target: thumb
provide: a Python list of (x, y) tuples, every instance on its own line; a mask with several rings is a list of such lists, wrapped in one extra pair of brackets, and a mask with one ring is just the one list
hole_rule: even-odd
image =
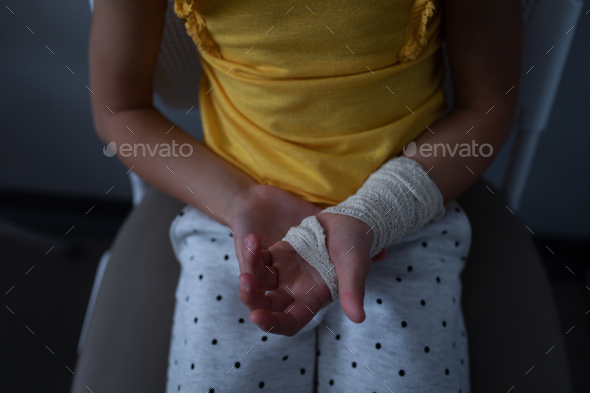
[(368, 272), (369, 260), (359, 255), (349, 255), (343, 256), (341, 265), (343, 265), (339, 272), (337, 271), (340, 302), (342, 308), (344, 312), (351, 321), (357, 323), (361, 323), (365, 318), (365, 313), (363, 307), (363, 303), (365, 292), (365, 285), (366, 277)]

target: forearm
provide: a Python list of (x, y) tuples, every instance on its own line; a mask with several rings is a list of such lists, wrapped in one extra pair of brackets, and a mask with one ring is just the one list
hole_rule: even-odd
[[(428, 130), (415, 140), (418, 153), (411, 157), (421, 165), (438, 187), (443, 197), (445, 205), (463, 193), (482, 175), (491, 164), (508, 138), (514, 121), (515, 105), (502, 108), (495, 106), (486, 116), (486, 110), (455, 108), (446, 117), (430, 127), (432, 133)], [(491, 146), (483, 146), (480, 153), (480, 147), (486, 143)]]
[[(117, 155), (127, 168), (130, 168), (149, 184), (163, 192), (196, 207), (218, 222), (228, 226), (228, 216), (234, 198), (256, 183), (252, 178), (214, 153), (167, 119), (156, 109), (151, 106), (139, 109), (120, 111), (113, 115), (108, 115), (101, 119), (97, 134), (107, 144), (113, 141), (117, 144)], [(174, 158), (172, 150), (167, 153), (161, 150), (162, 143), (172, 146), (174, 142), (177, 145)], [(135, 150), (120, 152), (122, 144), (139, 145)], [(178, 147), (184, 144), (190, 144), (192, 150), (185, 145), (180, 152)], [(144, 149), (139, 144), (146, 145)]]

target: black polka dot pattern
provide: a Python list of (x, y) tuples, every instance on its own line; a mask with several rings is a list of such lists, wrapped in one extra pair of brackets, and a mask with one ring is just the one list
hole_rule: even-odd
[[(468, 368), (463, 345), (457, 346), (453, 339), (466, 336), (466, 331), (460, 331), (455, 317), (458, 305), (457, 298), (461, 295), (460, 290), (453, 290), (457, 267), (462, 267), (467, 257), (462, 255), (469, 243), (453, 226), (439, 226), (426, 237), (416, 237), (408, 241), (407, 245), (429, 257), (421, 259), (415, 258), (400, 259), (396, 271), (384, 279), (391, 283), (400, 283), (387, 288), (380, 288), (366, 291), (376, 302), (365, 304), (367, 321), (386, 315), (396, 313), (395, 319), (387, 319), (390, 327), (398, 326), (398, 337), (411, 337), (415, 342), (406, 344), (412, 348), (413, 356), (420, 356), (431, 360), (449, 353), (455, 354), (449, 361), (439, 363), (437, 374), (441, 381), (453, 381)], [(344, 376), (327, 374), (317, 376), (318, 380), (317, 384), (326, 384), (332, 387), (330, 391), (338, 391), (349, 385), (352, 378), (366, 372), (365, 364), (378, 374), (376, 369), (363, 356), (371, 356), (366, 351), (377, 351), (373, 356), (387, 356), (391, 361), (389, 373), (398, 373), (400, 385), (421, 377), (422, 369), (414, 367), (413, 361), (405, 365), (401, 358), (394, 361), (393, 356), (398, 350), (397, 345), (391, 345), (389, 338), (381, 334), (366, 335), (364, 343), (369, 348), (355, 348), (355, 337), (350, 330), (329, 322), (330, 333), (326, 331), (326, 339), (334, 333), (335, 340), (329, 340), (320, 345), (324, 352), (324, 345), (328, 353), (321, 356), (327, 359), (332, 355), (331, 349), (346, 344), (354, 351), (355, 360), (342, 358)], [(186, 346), (185, 351), (194, 351), (200, 343), (210, 342), (214, 347), (209, 351), (231, 351), (235, 344), (234, 337), (229, 335), (229, 330), (214, 330), (206, 312), (202, 306), (207, 299), (219, 311), (225, 308), (233, 309), (232, 288), (228, 287), (210, 288), (200, 296), (198, 292), (187, 290), (179, 296), (180, 304), (191, 311), (185, 314), (185, 327), (193, 332), (218, 332), (202, 336), (203, 340), (196, 340), (185, 331), (176, 339), (178, 348), (182, 348), (182, 341)], [(205, 288), (212, 282), (218, 282), (211, 265), (218, 269), (225, 269), (232, 264), (212, 265), (230, 259), (236, 261), (230, 247), (224, 248), (229, 241), (223, 233), (190, 228), (188, 233), (192, 232), (202, 237), (201, 245), (209, 247), (210, 251), (207, 256), (199, 248), (184, 253), (185, 262), (190, 261), (194, 267), (192, 271), (199, 279), (194, 287)], [(285, 346), (283, 351), (279, 350), (269, 363), (270, 370), (275, 362), (280, 364), (292, 373), (297, 373), (297, 377), (289, 381), (303, 381), (317, 374), (304, 363), (297, 354), (291, 352)], [(204, 368), (198, 354), (183, 357), (180, 366), (175, 358), (173, 367), (186, 375), (195, 375), (203, 373)], [(230, 315), (225, 322), (229, 322), (230, 328), (241, 334), (256, 326), (239, 315), (244, 313), (240, 311), (238, 315)], [(243, 375), (250, 370), (246, 357), (242, 358), (245, 352), (241, 354), (236, 352), (224, 372), (233, 365), (235, 375)], [(258, 388), (276, 392), (274, 383), (261, 373), (258, 378), (249, 381), (244, 388), (253, 390)], [(171, 374), (168, 385), (170, 390), (187, 391), (189, 386)], [(431, 336), (421, 337), (415, 335), (415, 330), (423, 329), (423, 326), (435, 327)], [(281, 336), (273, 336), (273, 341), (264, 345), (265, 349), (279, 342)], [(399, 305), (400, 292), (407, 296), (407, 301), (403, 307)], [(254, 341), (260, 336), (262, 342), (268, 342), (269, 334), (252, 336)], [(452, 384), (454, 392), (462, 392), (461, 385)], [(428, 285), (432, 290), (415, 290)], [(260, 356), (255, 349), (250, 356)], [(316, 349), (316, 358), (320, 358), (320, 351)], [(256, 341), (244, 348), (254, 347)], [(448, 338), (441, 341), (437, 336)], [(207, 393), (213, 393), (214, 389), (209, 389)], [(454, 212), (462, 213), (457, 207)], [(449, 349), (451, 342), (454, 350)], [(191, 238), (187, 244), (191, 246)], [(256, 332), (264, 334), (264, 330)], [(243, 366), (240, 361), (245, 362)]]

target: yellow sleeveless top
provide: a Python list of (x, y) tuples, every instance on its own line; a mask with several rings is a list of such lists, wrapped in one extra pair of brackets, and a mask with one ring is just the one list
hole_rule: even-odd
[(315, 2), (243, 0), (175, 0), (175, 14), (184, 19), (187, 32), (195, 42), (204, 70), (200, 83), (199, 102), (203, 127), (203, 142), (205, 146), (261, 183), (276, 186), (312, 203), (325, 207), (338, 204), (357, 191), (369, 175), (438, 120), (447, 108), (442, 87), (445, 72), (441, 49), (442, 39), (442, 0), (348, 0)]

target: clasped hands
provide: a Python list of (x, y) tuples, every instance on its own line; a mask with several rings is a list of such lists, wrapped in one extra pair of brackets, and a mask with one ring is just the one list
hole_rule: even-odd
[(240, 269), (239, 284), (239, 298), (250, 311), (249, 319), (265, 332), (290, 336), (296, 335), (323, 308), (331, 302), (330, 290), (317, 270), (303, 259), (288, 242), (281, 240), (290, 228), (299, 225), (304, 218), (315, 214), (326, 235), (326, 246), (337, 275), (341, 307), (351, 322), (360, 323), (365, 319), (363, 304), (366, 277), (372, 264), (387, 257), (385, 248), (371, 260), (369, 256), (373, 241), (373, 232), (367, 224), (353, 217), (332, 213), (320, 213), (322, 209), (278, 188), (266, 185), (255, 185), (236, 200), (229, 222), (234, 233), (234, 241)]

